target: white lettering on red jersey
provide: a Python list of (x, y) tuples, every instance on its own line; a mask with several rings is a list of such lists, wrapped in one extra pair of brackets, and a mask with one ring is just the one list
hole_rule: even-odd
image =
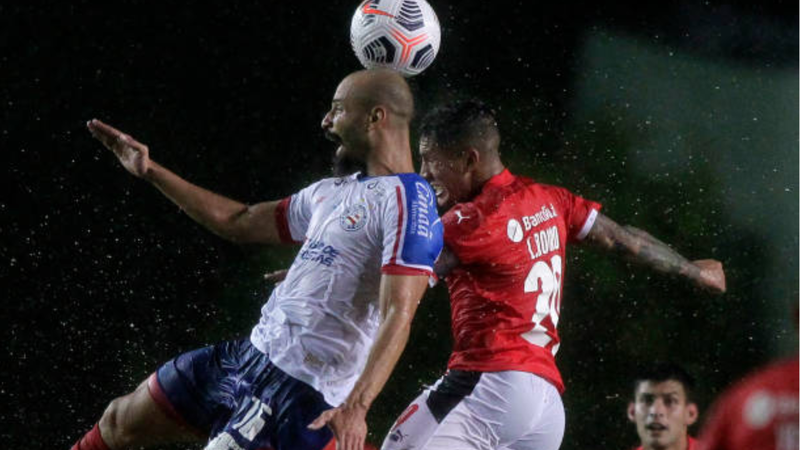
[(253, 345), (267, 354), (279, 369), (319, 390), (330, 405), (339, 405), (349, 393), (362, 371), (380, 323), (378, 296), (381, 274), (431, 275), (434, 262), (441, 250), (443, 228), (436, 211), (435, 196), (429, 184), (416, 174), (400, 174), (391, 176), (331, 178), (317, 182), (281, 202), (276, 213), (281, 240), (303, 243), (284, 281), (274, 289), (251, 336)]
[(797, 356), (772, 364), (754, 373), (727, 390), (712, 406), (710, 417), (701, 433), (699, 449), (705, 450), (797, 450), (799, 435), (798, 429), (799, 409), (798, 403), (800, 366)]
[(536, 183), (528, 178), (516, 176), (505, 170), (486, 183), (481, 192), (473, 201), (456, 205), (443, 216), (445, 243), (461, 262), (446, 279), (450, 294), (454, 347), (448, 367), (452, 369), (479, 371), (519, 370), (536, 374), (552, 382), (562, 392), (563, 383), (554, 358), (560, 343), (557, 328), (560, 313), (562, 281), (564, 273), (566, 243), (583, 239), (589, 232), (601, 206), (577, 196), (563, 188)]

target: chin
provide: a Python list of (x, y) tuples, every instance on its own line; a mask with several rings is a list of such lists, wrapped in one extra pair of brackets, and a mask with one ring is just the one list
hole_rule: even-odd
[(333, 163), (333, 172), (334, 176), (346, 176), (358, 172), (367, 175), (366, 166), (364, 162), (351, 158), (344, 152), (337, 151), (334, 156)]

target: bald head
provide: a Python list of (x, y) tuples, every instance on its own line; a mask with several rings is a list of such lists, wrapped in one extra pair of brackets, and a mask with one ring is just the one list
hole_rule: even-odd
[(414, 105), (413, 96), (407, 83), (401, 75), (394, 71), (386, 69), (360, 70), (347, 76), (342, 83), (349, 82), (352, 87), (351, 95), (368, 110), (380, 106), (384, 107), (398, 119), (406, 123), (410, 122), (414, 112)]

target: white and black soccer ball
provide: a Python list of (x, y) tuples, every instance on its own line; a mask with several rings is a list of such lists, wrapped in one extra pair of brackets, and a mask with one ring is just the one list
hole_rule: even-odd
[(350, 38), (352, 47), (361, 64), (366, 68), (389, 68), (397, 71), (408, 77), (417, 75), (431, 65), (439, 50), (441, 34), (438, 18), (426, 0), (364, 0), (356, 11), (351, 21)]

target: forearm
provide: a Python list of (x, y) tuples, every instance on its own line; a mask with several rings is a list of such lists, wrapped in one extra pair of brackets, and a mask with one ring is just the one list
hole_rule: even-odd
[(700, 269), (691, 261), (681, 255), (666, 244), (640, 229), (630, 226), (624, 226), (624, 231), (630, 234), (632, 243), (627, 246), (623, 245), (623, 252), (628, 259), (636, 263), (648, 266), (660, 272), (685, 276), (695, 281), (699, 279)]
[[(151, 161), (151, 166), (144, 177), (193, 219), (214, 233), (228, 240), (241, 243), (252, 242), (260, 240), (253, 227), (247, 225), (248, 215), (253, 213), (252, 207), (202, 188), (189, 182), (157, 163)], [(271, 241), (278, 242), (277, 235)]]
[(376, 339), (370, 352), (365, 368), (345, 402), (345, 406), (350, 407), (363, 408), (366, 412), (383, 388), (397, 363), (407, 343), (410, 332), (410, 327), (414, 312), (399, 308), (393, 308), (388, 311), (385, 319), (380, 328)]
[(589, 240), (600, 247), (611, 251), (634, 263), (649, 267), (659, 272), (686, 276), (696, 282), (701, 272), (697, 266), (664, 243), (645, 232), (630, 226), (620, 226), (603, 215), (599, 215), (589, 235)]

